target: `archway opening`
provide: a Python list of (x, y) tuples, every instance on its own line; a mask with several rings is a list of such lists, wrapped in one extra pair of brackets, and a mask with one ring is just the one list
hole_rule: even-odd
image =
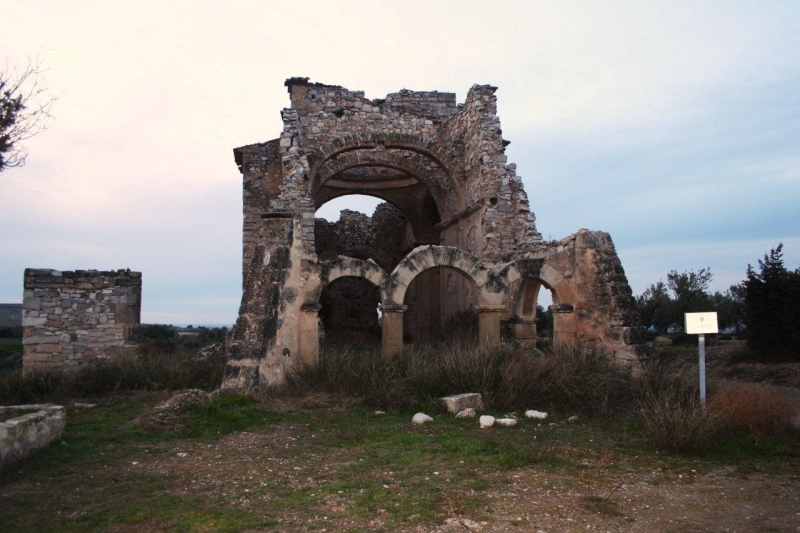
[(320, 261), (330, 261), (342, 256), (365, 260), (371, 259), (387, 272), (391, 272), (403, 258), (415, 245), (414, 232), (408, 218), (403, 211), (393, 204), (372, 196), (351, 194), (342, 196), (327, 202), (318, 208), (315, 221), (315, 250)]
[(414, 277), (405, 294), (404, 303), (409, 308), (404, 314), (404, 340), (413, 343), (434, 343), (444, 340), (448, 342), (459, 341), (476, 341), (478, 337), (478, 316), (476, 310), (479, 304), (478, 294), (471, 279), (459, 269), (446, 266), (440, 266), (425, 270)]
[(344, 345), (350, 346), (357, 345), (380, 349), (381, 333), (379, 310), (380, 294), (379, 288), (363, 278), (345, 276), (334, 280), (323, 288), (320, 295), (320, 309), (318, 314), (323, 345), (329, 347)]
[(543, 349), (551, 346), (555, 343), (559, 342), (558, 313), (553, 313), (554, 305), (558, 303), (556, 295), (545, 282), (537, 278), (521, 278), (512, 284), (508, 292), (509, 297), (507, 309), (509, 319), (504, 328), (504, 337), (509, 340), (522, 345)]

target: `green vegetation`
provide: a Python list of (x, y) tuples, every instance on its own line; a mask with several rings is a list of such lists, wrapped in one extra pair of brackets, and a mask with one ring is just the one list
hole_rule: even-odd
[(63, 443), (51, 445), (31, 459), (0, 474), (0, 523), (16, 531), (95, 531), (131, 527), (143, 529), (234, 531), (245, 529), (385, 529), (413, 528), (415, 524), (437, 524), (451, 516), (470, 516), (477, 520), (490, 519), (494, 511), (481, 494), (507, 491), (512, 477), (531, 468), (583, 488), (586, 507), (603, 516), (622, 516), (614, 496), (621, 479), (639, 472), (660, 471), (677, 473), (731, 463), (751, 471), (771, 471), (786, 457), (800, 457), (798, 441), (783, 437), (752, 440), (741, 434), (706, 449), (699, 464), (697, 456), (656, 454), (630, 417), (597, 418), (569, 424), (565, 419), (571, 412), (554, 413), (547, 423), (522, 419), (516, 427), (478, 431), (475, 420), (456, 419), (425, 407), (437, 418), (433, 425), (411, 426), (412, 409), (391, 410), (384, 416), (341, 396), (313, 394), (302, 397), (217, 397), (208, 404), (188, 407), (163, 431), (149, 431), (133, 422), (166, 396), (153, 393), (102, 398), (94, 409), (69, 408)]
[(753, 354), (762, 359), (777, 359), (784, 358), (800, 362), (800, 268), (794, 271), (787, 270), (782, 260), (782, 243), (773, 249), (759, 261), (759, 272), (748, 266), (745, 284), (746, 292), (744, 305), (745, 319), (748, 329), (748, 343)]

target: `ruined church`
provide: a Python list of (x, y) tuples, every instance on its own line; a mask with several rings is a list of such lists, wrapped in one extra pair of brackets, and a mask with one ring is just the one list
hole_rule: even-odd
[[(496, 107), (495, 86), (474, 85), (460, 104), (453, 93), (402, 90), (371, 101), (360, 91), (310, 82), (307, 77), (286, 80), (291, 106), (282, 111), (283, 129), (276, 140), (234, 148), (234, 157), (243, 179), (243, 292), (239, 315), (231, 335), (223, 388), (248, 389), (264, 384), (280, 384), (291, 369), (318, 361), (320, 328), (371, 328), (380, 332), (383, 357), (393, 357), (404, 345), (437, 334), (452, 317), (476, 315), (479, 343), (490, 346), (506, 341), (533, 344), (537, 337), (537, 302), (542, 288), (552, 292), (553, 342), (603, 348), (622, 366), (635, 366), (646, 349), (644, 334), (623, 269), (609, 234), (583, 229), (558, 241), (545, 241), (539, 232), (515, 164), (508, 162)], [(385, 200), (372, 217), (345, 210), (337, 223), (314, 219), (316, 210), (331, 199), (350, 194), (365, 194)]]

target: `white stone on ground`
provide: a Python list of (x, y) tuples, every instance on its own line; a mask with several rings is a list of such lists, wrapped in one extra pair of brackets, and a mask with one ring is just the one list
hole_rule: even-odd
[(496, 422), (499, 425), (508, 427), (513, 426), (517, 424), (517, 420), (512, 418), (503, 418), (501, 419), (497, 419)]
[(576, 415), (574, 415), (568, 418), (568, 422), (577, 422), (578, 420), (578, 416)]
[(529, 410), (525, 412), (525, 416), (528, 418), (543, 420), (547, 418), (548, 417), (548, 413), (535, 410)]
[(385, 413), (384, 411), (378, 410), (373, 414), (378, 415), (384, 415)]
[(412, 423), (417, 424), (424, 424), (428, 422), (432, 422), (433, 418), (423, 413), (418, 413), (414, 415), (412, 419)]
[(480, 427), (483, 429), (484, 428), (488, 428), (493, 426), (495, 422), (495, 418), (491, 416), (487, 415), (484, 415), (479, 418)]
[(476, 413), (474, 408), (468, 408), (461, 411), (456, 414), (456, 418), (472, 418), (476, 416)]

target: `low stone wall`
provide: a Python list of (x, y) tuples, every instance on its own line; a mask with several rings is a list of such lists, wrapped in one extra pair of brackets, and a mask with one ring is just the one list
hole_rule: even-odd
[(134, 329), (140, 322), (140, 309), (142, 280), (141, 273), (128, 270), (107, 271), (83, 270), (69, 272), (44, 269), (26, 269), (24, 280), (23, 321), (23, 369), (28, 370), (35, 368), (74, 367), (94, 358), (107, 358), (130, 342)]
[[(64, 407), (50, 404), (42, 405), (28, 405), (0, 407), (0, 470), (31, 455), (48, 444), (53, 440), (59, 438), (65, 425), (66, 419), (66, 412)], [(3, 422), (8, 416), (15, 416)]]

